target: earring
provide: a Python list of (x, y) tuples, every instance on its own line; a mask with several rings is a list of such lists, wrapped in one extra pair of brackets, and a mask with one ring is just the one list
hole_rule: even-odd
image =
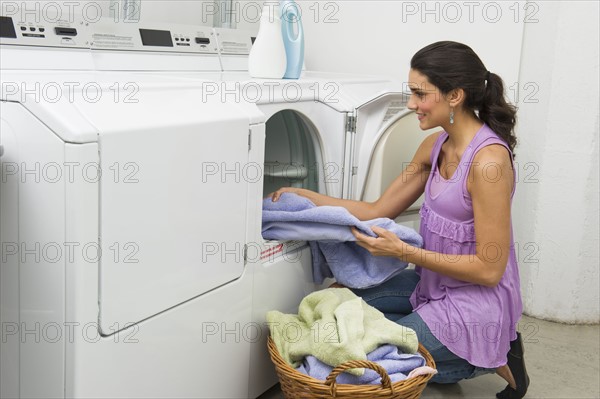
[(450, 124), (454, 124), (454, 112), (453, 108), (451, 108), (450, 115)]

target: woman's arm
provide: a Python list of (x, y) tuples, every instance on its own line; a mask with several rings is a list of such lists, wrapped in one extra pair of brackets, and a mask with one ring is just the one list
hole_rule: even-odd
[(434, 133), (426, 138), (421, 144), (411, 162), (404, 170), (392, 183), (378, 200), (374, 202), (359, 201), (335, 198), (304, 189), (287, 187), (281, 188), (272, 194), (273, 201), (277, 201), (283, 192), (293, 192), (309, 199), (318, 206), (326, 205), (343, 207), (360, 220), (369, 220), (381, 217), (395, 218), (416, 201), (423, 192), (431, 167), (430, 156), (434, 143), (440, 133)]
[(513, 184), (513, 171), (509, 155), (505, 148), (499, 145), (491, 145), (480, 150), (476, 155), (469, 176), (468, 188), (471, 195), (474, 213), (476, 242), (476, 253), (472, 255), (449, 255), (413, 247), (398, 239), (396, 235), (384, 229), (372, 228), (379, 238), (368, 237), (353, 229), (359, 244), (375, 255), (394, 256), (441, 274), (460, 280), (492, 287), (498, 284), (505, 271), (510, 250), (510, 201)]

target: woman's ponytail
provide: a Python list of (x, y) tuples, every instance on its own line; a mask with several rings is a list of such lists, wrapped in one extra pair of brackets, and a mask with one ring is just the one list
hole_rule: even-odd
[(516, 123), (516, 107), (505, 100), (504, 93), (504, 85), (502, 79), (494, 73), (489, 72), (482, 103), (479, 108), (479, 118), (483, 121), (508, 144), (509, 148), (513, 151), (517, 143), (516, 137), (514, 133), (514, 127)]

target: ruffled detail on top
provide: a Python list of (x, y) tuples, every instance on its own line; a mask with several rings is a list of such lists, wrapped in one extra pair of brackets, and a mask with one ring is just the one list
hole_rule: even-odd
[(435, 234), (461, 243), (470, 242), (475, 242), (475, 232), (474, 223), (464, 222), (456, 222), (443, 217), (434, 211), (424, 202), (420, 210), (421, 220), (421, 224), (426, 226), (429, 231)]

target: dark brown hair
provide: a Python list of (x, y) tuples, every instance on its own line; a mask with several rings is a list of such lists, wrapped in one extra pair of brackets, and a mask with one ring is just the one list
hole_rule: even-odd
[(505, 100), (503, 80), (496, 74), (489, 72), (475, 52), (468, 46), (461, 43), (449, 41), (441, 41), (429, 45), (421, 49), (412, 57), (410, 67), (422, 74), (445, 95), (454, 89), (463, 89), (466, 96), (464, 103), (465, 108), (478, 112), (478, 117), (506, 142), (512, 152), (517, 142), (514, 132), (514, 127), (516, 123), (516, 107)]

